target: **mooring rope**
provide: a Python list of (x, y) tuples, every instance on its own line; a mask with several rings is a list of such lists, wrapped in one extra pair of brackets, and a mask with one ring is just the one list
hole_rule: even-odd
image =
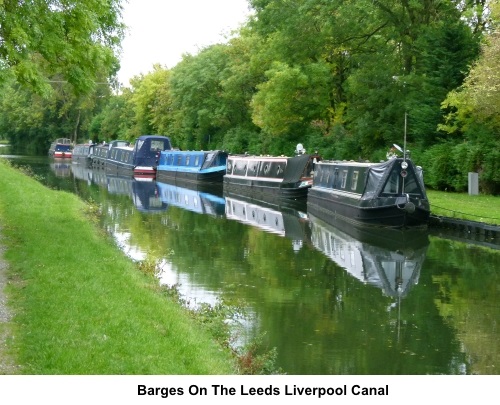
[(434, 204), (431, 204), (431, 207), (435, 207), (441, 209), (464, 215), (471, 216), (488, 219), (499, 220), (500, 220), (500, 218), (490, 217), (489, 217), (482, 215), (476, 215), (468, 213), (464, 213), (462, 212), (453, 210), (438, 206)]

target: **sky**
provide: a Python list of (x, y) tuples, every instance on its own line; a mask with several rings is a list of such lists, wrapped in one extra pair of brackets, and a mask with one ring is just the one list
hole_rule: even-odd
[(224, 36), (244, 23), (250, 13), (247, 0), (124, 0), (123, 7), (123, 23), (128, 26), (122, 45), (121, 68), (118, 74), (118, 81), (125, 86), (129, 86), (129, 80), (134, 76), (151, 72), (154, 64), (158, 63), (167, 68), (172, 68), (182, 59), (182, 55), (187, 53), (195, 55), (204, 47), (217, 43), (225, 42)]

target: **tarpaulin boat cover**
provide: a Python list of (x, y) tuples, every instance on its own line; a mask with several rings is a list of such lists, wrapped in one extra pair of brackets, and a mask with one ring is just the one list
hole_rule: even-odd
[[(388, 179), (395, 169), (399, 177), (401, 159), (390, 159), (390, 160), (371, 166), (368, 170), (368, 174), (366, 178), (366, 183), (365, 190), (362, 196), (361, 200), (368, 200), (379, 196), (386, 185)], [(421, 168), (414, 165), (412, 161), (407, 160), (409, 166), (408, 169), (408, 177), (406, 178), (409, 188), (408, 192), (413, 193), (418, 189), (418, 193), (425, 197), (425, 189), (423, 179), (423, 172)], [(394, 166), (398, 163), (397, 167)]]
[(296, 182), (300, 180), (303, 174), (304, 170), (309, 162), (311, 155), (300, 155), (295, 157), (288, 159), (287, 166), (284, 175), (283, 179), (283, 183), (291, 183)]

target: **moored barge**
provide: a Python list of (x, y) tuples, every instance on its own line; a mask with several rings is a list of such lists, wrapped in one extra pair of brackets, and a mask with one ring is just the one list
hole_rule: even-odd
[(110, 151), (113, 147), (126, 147), (130, 146), (130, 142), (123, 140), (113, 140), (113, 141), (96, 145), (94, 151), (92, 158), (92, 168), (104, 169), (106, 165), (106, 161), (109, 157)]
[(96, 145), (90, 142), (88, 143), (75, 145), (72, 152), (72, 159), (73, 163), (82, 164), (89, 167), (92, 166), (92, 160)]
[(171, 149), (170, 139), (164, 136), (150, 135), (143, 135), (136, 139), (134, 146), (117, 146), (113, 147), (109, 150), (109, 154), (105, 164), (107, 172), (117, 174), (131, 174), (135, 177), (155, 177), (158, 163), (161, 151)]
[(307, 198), (308, 211), (322, 211), (333, 216), (338, 216), (356, 225), (401, 228), (420, 226), (425, 227), (429, 221), (430, 209), (424, 186), (422, 169), (414, 164), (409, 158), (400, 158), (394, 157), (384, 162), (378, 163), (361, 163), (349, 161), (322, 161), (316, 164), (313, 184)]
[(48, 156), (54, 158), (66, 159), (71, 159), (72, 155), (72, 151), (73, 147), (70, 138), (58, 138), (52, 142), (48, 152)]
[(276, 156), (264, 156), (230, 155), (227, 160), (226, 173), (223, 178), (224, 190), (236, 195), (240, 195), (264, 201), (272, 200), (289, 199), (297, 200), (306, 199), (308, 191), (312, 184), (312, 174), (316, 157), (315, 155), (302, 154), (294, 157)]
[(218, 150), (208, 151), (193, 151), (165, 150), (160, 153), (160, 157), (157, 169), (157, 179), (160, 181), (165, 181), (177, 184), (190, 183), (222, 183), (224, 174), (226, 173), (227, 152)]

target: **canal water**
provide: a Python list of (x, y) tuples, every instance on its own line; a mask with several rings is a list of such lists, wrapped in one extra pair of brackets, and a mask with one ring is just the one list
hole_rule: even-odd
[(243, 344), (259, 339), (263, 350), (277, 350), (276, 367), (286, 374), (303, 375), (347, 375), (500, 374), (500, 247), (491, 241), (473, 241), (458, 235), (444, 235), (431, 230), (407, 233), (369, 233), (358, 231), (343, 223), (315, 216), (304, 207), (275, 207), (226, 195), (220, 190), (195, 190), (157, 182), (147, 182), (111, 176), (64, 160), (56, 161), (41, 157), (6, 156), (13, 164), (24, 168), (49, 187), (76, 193), (83, 199), (100, 205), (103, 213), (102, 224), (125, 253), (135, 260), (153, 260), (159, 264), (159, 282), (177, 287), (189, 305), (215, 304), (221, 301), (245, 308), (234, 344)]

